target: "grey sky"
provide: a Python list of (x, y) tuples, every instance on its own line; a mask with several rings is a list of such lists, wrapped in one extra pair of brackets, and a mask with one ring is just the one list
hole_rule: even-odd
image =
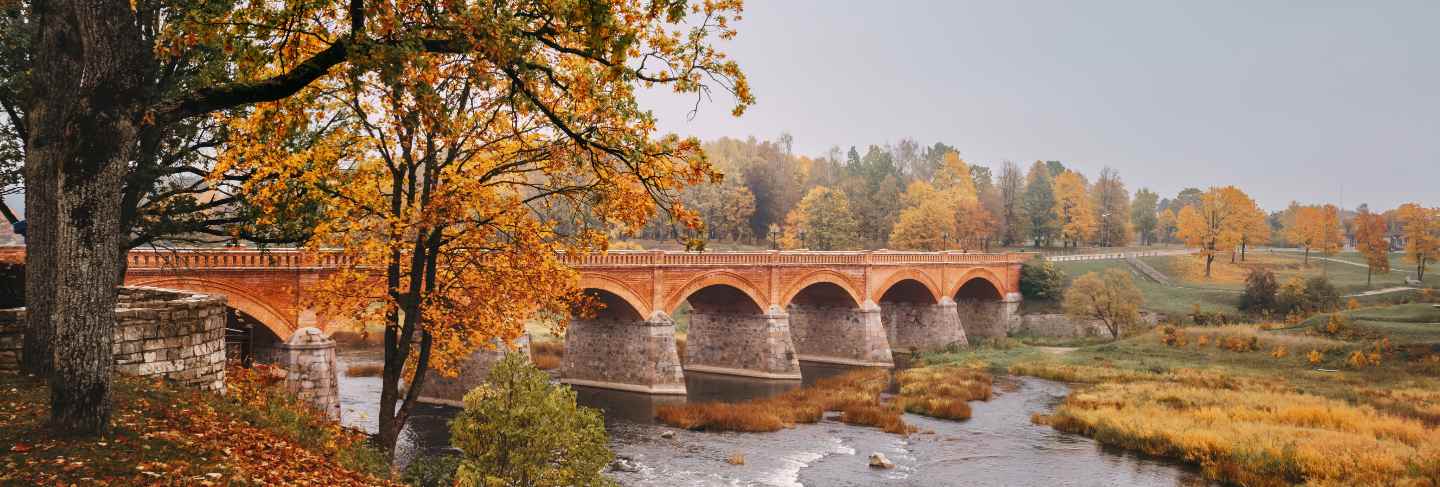
[(662, 128), (707, 139), (723, 136), (772, 138), (784, 131), (794, 134), (797, 152), (817, 156), (833, 145), (862, 147), (911, 137), (926, 145), (941, 140), (959, 148), (967, 160), (993, 166), (1000, 161), (1061, 160), (1093, 177), (1105, 165), (1117, 168), (1131, 190), (1147, 186), (1169, 197), (1183, 187), (1236, 184), (1273, 210), (1291, 201), (1340, 203), (1342, 185), (1345, 208), (1364, 202), (1386, 209), (1407, 201), (1440, 204), (1440, 1), (1388, 2), (1244, 1), (957, 1), (915, 2), (750, 0), (737, 38), (724, 45), (749, 76), (759, 102), (743, 118), (729, 117), (726, 97), (704, 107), (694, 120), (685, 120), (689, 100), (648, 94), (643, 101), (659, 115)]

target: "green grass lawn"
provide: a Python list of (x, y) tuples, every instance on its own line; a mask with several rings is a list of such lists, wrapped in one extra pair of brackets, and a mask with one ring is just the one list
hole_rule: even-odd
[[(1145, 300), (1143, 308), (1168, 315), (1184, 315), (1193, 312), (1197, 305), (1201, 311), (1233, 314), (1237, 313), (1238, 295), (1233, 288), (1216, 287), (1183, 283), (1184, 287), (1167, 286), (1152, 281), (1137, 272), (1124, 260), (1056, 262), (1054, 264), (1066, 274), (1067, 284), (1074, 279), (1088, 272), (1101, 272), (1106, 269), (1115, 268), (1131, 273), (1137, 286)], [(1174, 259), (1194, 257), (1182, 256), (1140, 258), (1164, 273)]]

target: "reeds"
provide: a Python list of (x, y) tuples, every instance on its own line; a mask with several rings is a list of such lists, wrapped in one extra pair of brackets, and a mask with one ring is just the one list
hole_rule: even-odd
[(384, 364), (380, 363), (363, 363), (348, 366), (346, 370), (346, 376), (351, 377), (377, 377), (383, 374), (384, 370)]
[(960, 420), (971, 418), (971, 411), (967, 401), (978, 400), (990, 400), (992, 393), (992, 380), (990, 375), (984, 371), (963, 367), (933, 366), (906, 370), (896, 376), (900, 386), (900, 392), (898, 400), (907, 412), (945, 419)]
[(545, 370), (552, 370), (560, 367), (564, 353), (564, 345), (563, 341), (551, 340), (537, 341), (530, 342), (531, 361), (538, 369)]
[(881, 393), (889, 384), (889, 372), (884, 370), (864, 369), (817, 381), (814, 385), (790, 391), (776, 396), (739, 403), (720, 403), (716, 402), (661, 406), (657, 411), (657, 418), (667, 425), (694, 430), (758, 432), (774, 431), (802, 423), (815, 423), (821, 420), (825, 411), (840, 411), (843, 423), (880, 427), (886, 431), (903, 434), (913, 430), (903, 422), (899, 406), (881, 403)]
[(1324, 485), (1431, 485), (1440, 475), (1440, 431), (1416, 420), (1383, 414), (1370, 407), (1287, 390), (1191, 386), (1163, 380), (1127, 383), (1103, 383), (1072, 394), (1054, 415), (1037, 419), (1060, 430), (1084, 434), (1105, 443), (1197, 463), (1212, 478), (1242, 485), (1290, 485), (1300, 483)]

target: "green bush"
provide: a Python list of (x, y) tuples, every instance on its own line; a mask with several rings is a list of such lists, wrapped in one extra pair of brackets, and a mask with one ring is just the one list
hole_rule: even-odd
[(402, 474), (401, 479), (405, 484), (417, 487), (444, 487), (454, 485), (455, 474), (460, 463), (460, 456), (443, 453), (442, 455), (424, 456), (417, 458), (406, 467)]
[(608, 448), (603, 419), (597, 410), (577, 406), (575, 393), (567, 386), (550, 384), (549, 375), (533, 366), (520, 354), (511, 354), (499, 362), (490, 373), (485, 384), (470, 391), (464, 398), (464, 409), (451, 423), (451, 443), (463, 452), (456, 476), (456, 484), (466, 486), (589, 486), (614, 484), (601, 473), (614, 457)]
[(1245, 290), (1241, 297), (1239, 307), (1243, 311), (1257, 314), (1275, 311), (1277, 295), (1279, 289), (1279, 285), (1273, 272), (1266, 269), (1252, 269), (1245, 278), (1246, 284)]
[(1295, 313), (1303, 315), (1338, 310), (1342, 306), (1338, 290), (1324, 277), (1318, 276), (1303, 280), (1294, 277), (1279, 289), (1276, 300), (1277, 311), (1285, 313)]
[(1042, 257), (1035, 257), (1022, 265), (1020, 280), (1020, 289), (1023, 296), (1028, 299), (1047, 300), (1057, 300), (1061, 298), (1064, 291), (1065, 274), (1052, 263)]

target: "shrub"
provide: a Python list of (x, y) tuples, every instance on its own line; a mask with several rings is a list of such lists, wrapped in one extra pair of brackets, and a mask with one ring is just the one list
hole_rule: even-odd
[(509, 354), (497, 364), (488, 375), (486, 384), (471, 390), (464, 398), (464, 408), (451, 423), (451, 442), (463, 452), (456, 476), (456, 485), (524, 486), (612, 485), (612, 481), (602, 475), (602, 470), (614, 457), (608, 446), (602, 417), (597, 410), (577, 406), (575, 393), (567, 386), (550, 384), (549, 375), (532, 366), (519, 354)]
[(443, 453), (442, 455), (426, 455), (418, 457), (409, 464), (402, 473), (401, 481), (408, 485), (418, 487), (444, 487), (454, 485), (455, 475), (460, 463), (460, 456)]
[(1277, 294), (1279, 286), (1274, 274), (1269, 269), (1257, 268), (1251, 270), (1245, 279), (1246, 284), (1244, 292), (1241, 297), (1239, 307), (1243, 311), (1258, 314), (1275, 310)]
[(1064, 309), (1067, 315), (1081, 319), (1094, 319), (1102, 322), (1114, 338), (1118, 339), (1122, 332), (1140, 322), (1139, 309), (1143, 302), (1143, 297), (1128, 273), (1115, 269), (1107, 269), (1102, 273), (1088, 273), (1075, 280), (1064, 295)]
[(1064, 290), (1065, 274), (1052, 263), (1042, 257), (1035, 257), (1022, 265), (1020, 279), (1020, 290), (1025, 298), (1040, 300), (1055, 300), (1060, 298)]
[(1280, 289), (1277, 295), (1277, 309), (1286, 313), (1307, 314), (1336, 310), (1340, 308), (1340, 296), (1338, 291), (1326, 278), (1318, 276), (1303, 280), (1299, 277), (1295, 277), (1286, 282)]

